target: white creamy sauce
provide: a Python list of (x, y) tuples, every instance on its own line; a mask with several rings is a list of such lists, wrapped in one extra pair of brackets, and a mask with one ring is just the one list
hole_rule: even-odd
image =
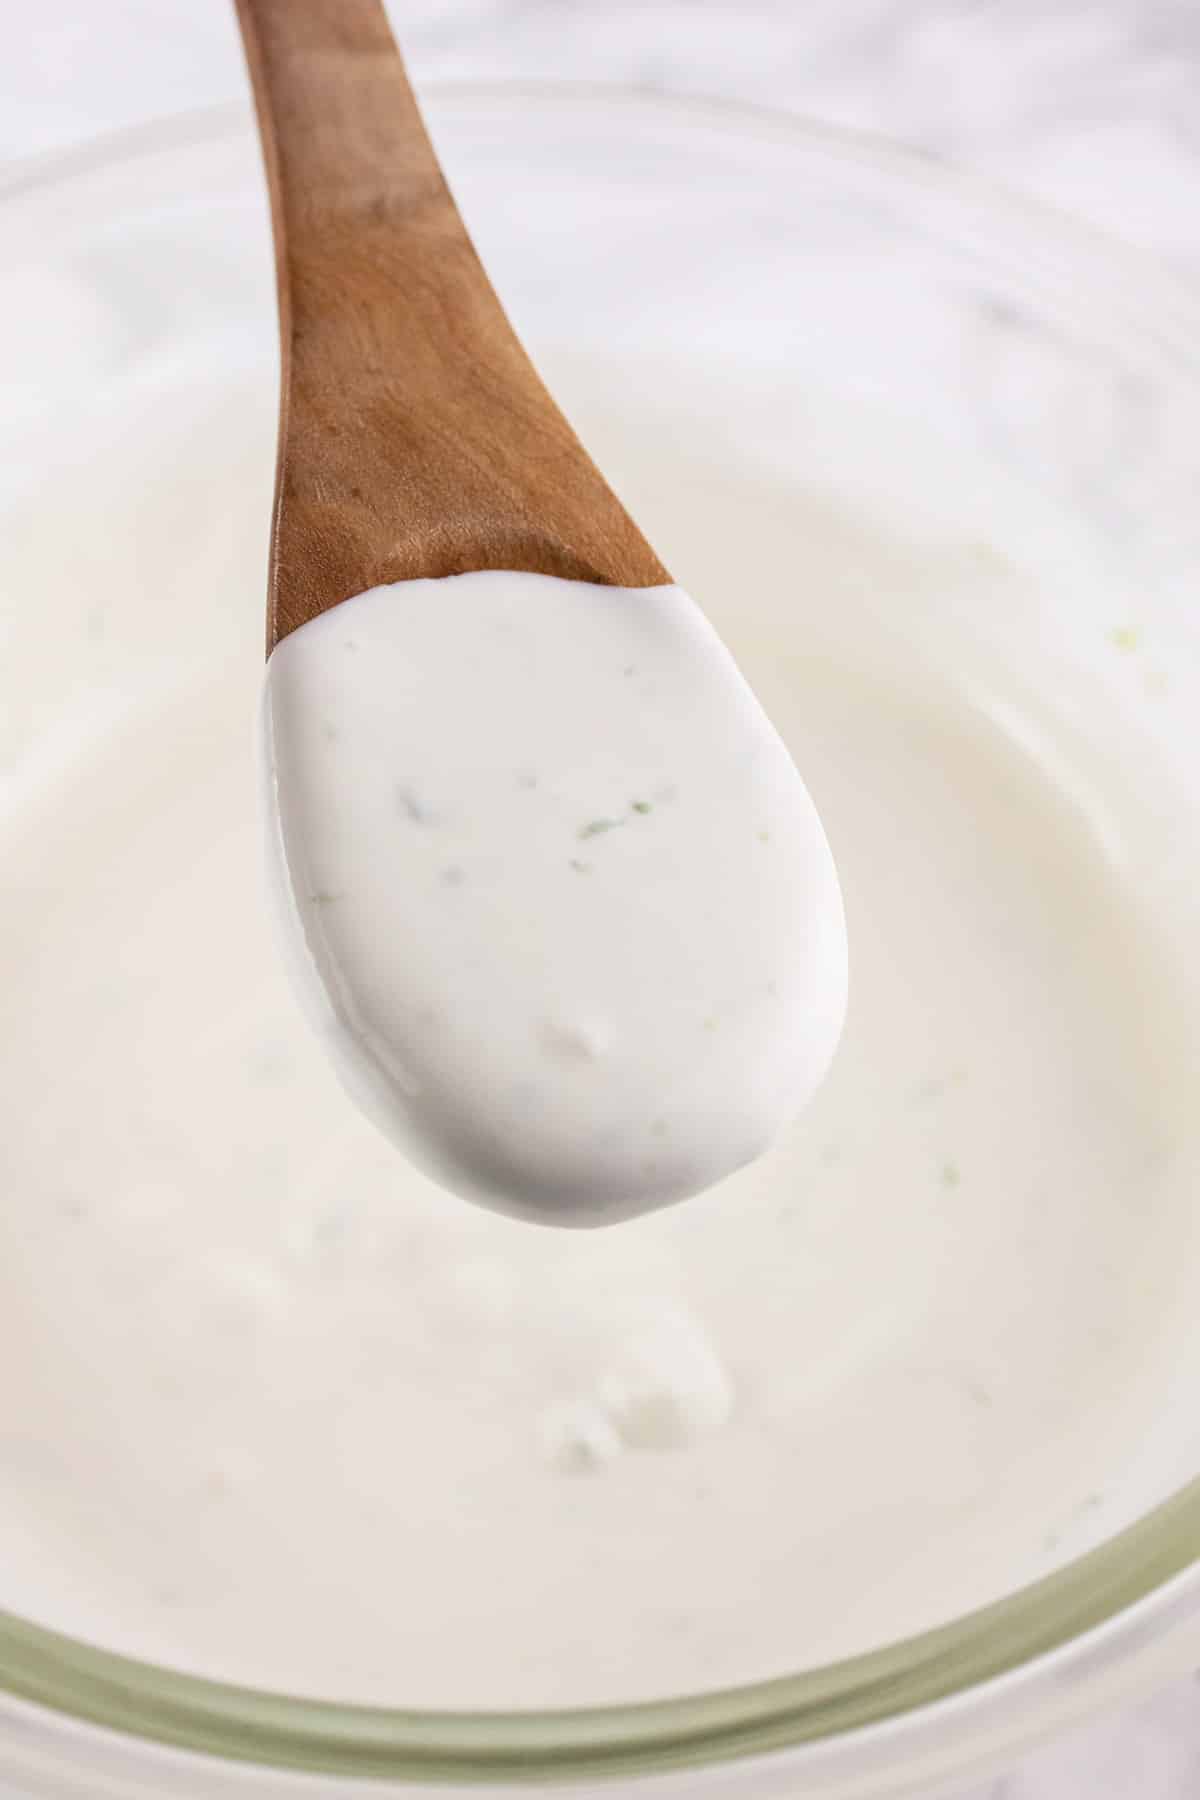
[[(676, 1694), (852, 1655), (999, 1597), (1111, 1532), (1199, 1465), (1195, 699), (1102, 563), (1001, 472), (775, 369), (640, 369), (629, 360), (542, 355), (589, 444), (752, 683), (819, 807), (839, 870), (855, 967), (846, 1028), (831, 1074), (766, 1155), (687, 1203), (605, 1232), (545, 1231), (459, 1203), (397, 1154), (334, 1080), (294, 1000), (263, 895), (254, 720), (273, 435), (271, 364), (239, 384), (213, 363), (149, 359), (60, 453), (77, 465), (6, 505), (3, 542), (13, 597), (0, 712), (0, 1603), (87, 1639), (227, 1680), (407, 1707), (574, 1705)], [(588, 1117), (615, 1191), (627, 1156), (675, 1158), (712, 1095), (714, 1139), (735, 1159), (777, 1104), (755, 1097), (742, 1141), (729, 1132), (718, 1075), (748, 1094), (709, 1012), (760, 1044), (769, 981), (809, 979), (780, 966), (774, 891), (685, 893), (666, 871), (672, 930), (681, 938), (646, 975), (645, 1036), (693, 1003), (695, 1092), (635, 1092), (659, 1047), (613, 1035), (629, 1062), (611, 1093), (596, 1048), (641, 1005), (603, 940), (600, 897), (624, 906), (626, 876), (689, 856), (715, 782), (721, 832), (746, 837), (721, 879), (768, 867), (744, 778), (690, 734), (683, 765), (655, 735), (649, 686), (678, 670), (566, 681), (553, 621), (519, 612), (551, 675), (533, 704), (514, 644), (494, 641), (508, 606), (505, 584), (463, 583), (489, 617), (475, 635), (421, 603), (370, 595), (330, 616), (323, 630), (394, 632), (398, 665), (453, 656), (454, 681), (438, 676), (439, 754), (427, 757), (431, 695), (413, 694), (411, 745), (305, 739), (319, 806), (372, 807), (385, 886), (398, 858), (408, 922), (373, 939), (389, 1004), (442, 1005), (447, 989), (486, 999), (475, 1045), (467, 1008), (403, 1042), (424, 1093), (445, 1092), (457, 1057), (472, 1112), (509, 1133), (521, 1103), (489, 1071), (549, 1085), (547, 1116)], [(304, 920), (358, 980), (375, 897), (345, 893), (350, 862), (320, 839)], [(767, 907), (709, 995), (691, 964), (704, 905)], [(635, 635), (677, 629), (672, 596), (613, 598)], [(522, 963), (483, 967), (492, 928), (484, 897), (517, 922)], [(595, 730), (574, 705), (620, 721), (637, 753), (594, 763)], [(504, 820), (528, 803), (529, 855), (517, 888)], [(331, 688), (335, 732), (372, 731), (370, 708)], [(561, 1008), (538, 958), (565, 933)], [(323, 650), (302, 679), (337, 684), (343, 664)], [(571, 630), (602, 633), (606, 615), (589, 594)], [(589, 745), (589, 766), (543, 754), (551, 742)], [(505, 718), (504, 663), (528, 721)]]
[(691, 1195), (753, 1159), (811, 1096), (829, 1066), (846, 1011), (846, 943), (841, 899), (827, 840), (790, 756), (703, 614), (679, 587), (626, 590), (526, 574), (488, 572), (371, 590), (313, 620), (279, 643), (268, 662), (263, 721), (271, 861), (293, 973), (349, 1091), (394, 1140), (445, 1184), (515, 1215), (557, 1224), (601, 1224)]

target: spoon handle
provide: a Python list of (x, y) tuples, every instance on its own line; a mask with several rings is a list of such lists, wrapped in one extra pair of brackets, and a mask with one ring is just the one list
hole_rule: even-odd
[(381, 0), (236, 0), (258, 111), (274, 224), (281, 337), (281, 413), (268, 606), (268, 647), (336, 603), (383, 582), (501, 568), (632, 587), (658, 585), (671, 579), (595, 467), (538, 377), (496, 298), (450, 194), (407, 79)]

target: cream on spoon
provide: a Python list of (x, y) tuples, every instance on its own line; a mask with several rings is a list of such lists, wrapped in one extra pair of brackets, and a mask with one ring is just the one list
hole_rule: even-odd
[(595, 469), (523, 354), (478, 263), (429, 146), (378, 0), (239, 0), (267, 151), (279, 255), (284, 385), (264, 719), (273, 864), (293, 973), (347, 1088), (407, 1154), (451, 1188), (516, 1215), (566, 1225), (615, 1221), (701, 1190), (754, 1157), (813, 1092), (833, 1054), (845, 1009), (846, 947), (836, 872), (816, 812), (785, 749), (715, 633), (665, 570)]
[(539, 575), (488, 572), (369, 591), (310, 623), (278, 645), (268, 664), (265, 723), (275, 862), (295, 975), (347, 1088), (406, 1152), (448, 1186), (517, 1215), (571, 1225), (610, 1221), (689, 1195), (754, 1158), (818, 1085), (836, 1046), (845, 1007), (845, 935), (835, 870), (816, 812), (787, 753), (715, 632), (680, 588), (596, 589)]

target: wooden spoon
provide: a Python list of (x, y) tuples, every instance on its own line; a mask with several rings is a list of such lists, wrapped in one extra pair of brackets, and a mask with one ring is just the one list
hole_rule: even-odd
[(271, 196), (277, 262), (282, 374), (276, 494), (268, 591), (268, 650), (301, 625), (355, 594), (400, 580), (504, 568), (627, 587), (663, 585), (669, 575), (603, 479), (539, 378), (484, 273), (433, 151), (380, 0), (236, 0), (253, 85)]

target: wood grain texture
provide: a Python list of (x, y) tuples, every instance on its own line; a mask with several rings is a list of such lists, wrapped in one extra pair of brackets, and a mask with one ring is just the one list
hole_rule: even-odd
[(470, 242), (431, 146), (380, 0), (236, 0), (255, 92), (274, 221), (281, 335), (281, 406), (276, 498), (269, 577), (267, 648), (334, 604), (380, 583), (488, 569), (525, 570), (635, 588), (671, 579), (601, 476), (542, 383), (510, 326)]

